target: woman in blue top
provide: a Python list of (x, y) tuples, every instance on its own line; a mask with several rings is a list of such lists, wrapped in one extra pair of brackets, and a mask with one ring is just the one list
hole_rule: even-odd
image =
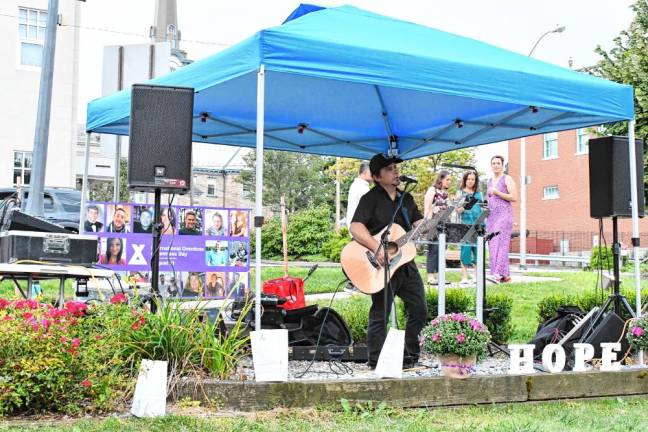
[[(473, 171), (468, 171), (463, 176), (458, 197), (474, 196), (479, 202), (483, 201), (483, 197), (478, 190), (479, 186), (479, 180), (477, 172)], [(460, 284), (465, 285), (470, 283), (469, 279), (473, 277), (467, 269), (474, 266), (476, 262), (476, 246), (462, 245), (460, 256), (462, 277)], [(459, 207), (457, 210), (461, 218), (461, 223), (471, 225), (478, 219), (482, 211), (480, 205), (476, 204), (469, 211)]]

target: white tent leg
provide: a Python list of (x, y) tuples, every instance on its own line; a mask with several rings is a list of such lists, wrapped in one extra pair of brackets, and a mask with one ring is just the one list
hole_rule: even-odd
[(526, 242), (527, 218), (526, 179), (526, 142), (525, 137), (521, 137), (520, 146), (520, 216), (519, 220), (520, 234), (519, 238), (520, 254), (519, 266), (520, 270), (526, 270)]
[[(631, 189), (632, 225), (632, 238), (634, 266), (634, 279), (636, 294), (636, 315), (638, 318), (641, 314), (641, 288), (640, 275), (639, 240), (640, 236), (639, 231), (638, 208), (638, 194), (636, 181), (637, 177), (635, 142), (635, 120), (631, 120), (628, 124), (629, 150), (630, 179)], [(643, 351), (640, 351), (639, 356), (640, 364), (643, 364)]]
[(263, 165), (264, 127), (265, 74), (264, 64), (261, 64), (257, 76), (257, 116), (256, 139), (256, 181), (255, 204), (255, 247), (256, 245), (255, 257), (255, 330), (261, 330), (261, 294), (262, 290), (261, 275), (261, 227), (258, 221), (262, 220), (262, 200), (263, 178)]
[(84, 160), (84, 168), (82, 180), (81, 199), (80, 211), (79, 228), (79, 233), (83, 233), (84, 225), (85, 209), (87, 201), (88, 190), (88, 178), (90, 151), (90, 146), (91, 134), (89, 131), (86, 135), (85, 149)]

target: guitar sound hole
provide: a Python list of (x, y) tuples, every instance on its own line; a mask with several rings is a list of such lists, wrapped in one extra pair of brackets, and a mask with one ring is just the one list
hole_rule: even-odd
[(399, 250), (398, 245), (394, 242), (389, 242), (387, 248), (390, 255), (395, 255), (398, 251)]

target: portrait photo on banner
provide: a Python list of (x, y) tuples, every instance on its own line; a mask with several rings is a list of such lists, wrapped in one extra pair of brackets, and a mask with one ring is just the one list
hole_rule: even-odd
[(85, 218), (83, 226), (84, 233), (88, 233), (103, 232), (105, 225), (104, 219), (105, 213), (105, 205), (102, 203), (91, 203), (85, 206)]
[(105, 232), (124, 233), (130, 233), (131, 231), (130, 227), (131, 219), (131, 206), (128, 204), (117, 203), (119, 204), (108, 204), (106, 214), (106, 227)]
[(133, 233), (152, 233), (152, 229), (154, 220), (155, 220), (154, 209), (152, 206), (146, 205), (133, 205)]
[(104, 265), (113, 265), (122, 266), (126, 265), (127, 260), (126, 251), (126, 239), (119, 237), (104, 237), (100, 239), (100, 252), (98, 258), (98, 263)]
[(183, 281), (183, 288), (181, 294), (181, 298), (189, 298), (204, 297), (204, 286), (205, 272), (180, 272), (181, 277)]
[(249, 263), (249, 253), (250, 243), (247, 241), (243, 241), (235, 240), (229, 242), (229, 265), (237, 267), (247, 267)]
[(227, 280), (225, 272), (206, 272), (206, 282), (205, 297), (216, 298), (222, 298), (226, 296), (226, 284)]
[(205, 209), (205, 235), (212, 236), (226, 236), (229, 234), (228, 227), (228, 214), (227, 210), (223, 209)]
[(171, 207), (162, 207), (160, 215), (161, 229), (161, 235), (172, 235), (176, 234), (176, 211)]
[(160, 294), (164, 298), (175, 298), (179, 297), (182, 291), (182, 285), (183, 287), (181, 276), (179, 272), (160, 272), (159, 277), (158, 287)]
[(203, 208), (189, 208), (183, 207), (178, 210), (179, 214), (179, 220), (180, 224), (179, 233), (181, 235), (195, 235), (199, 236), (202, 235), (203, 219)]
[(233, 237), (249, 237), (249, 220), (248, 211), (238, 209), (236, 210), (231, 210), (229, 214), (230, 226), (229, 236)]
[(205, 240), (205, 264), (210, 267), (227, 266), (229, 261), (228, 242), (223, 240)]
[(226, 292), (231, 298), (243, 298), (251, 296), (253, 292), (250, 288), (249, 279), (249, 273), (241, 272), (233, 272), (228, 275), (229, 279), (227, 285), (228, 286)]

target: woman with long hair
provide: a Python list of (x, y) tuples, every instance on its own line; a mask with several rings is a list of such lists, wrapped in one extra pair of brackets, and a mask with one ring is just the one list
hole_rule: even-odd
[[(457, 195), (457, 198), (468, 198), (473, 197), (482, 203), (483, 198), (479, 188), (479, 177), (477, 172), (472, 170), (464, 173), (461, 183), (460, 190)], [(465, 285), (470, 284), (469, 280), (473, 275), (467, 270), (475, 266), (477, 250), (476, 246), (466, 245), (462, 245), (460, 255), (461, 269), (462, 277), (460, 284)], [(469, 211), (459, 206), (456, 211), (460, 216), (460, 220), (462, 224), (473, 225), (477, 220), (481, 214), (482, 210), (479, 204), (475, 204)]]
[(499, 232), (496, 236), (489, 241), (490, 271), (493, 279), (499, 282), (510, 282), (509, 261), (509, 255), (513, 222), (513, 212), (512, 203), (517, 200), (517, 193), (515, 181), (509, 176), (504, 173), (504, 157), (494, 155), (491, 159), (491, 168), (493, 176), (488, 182), (488, 206), (490, 213), (486, 221), (487, 231), (492, 233)]
[(173, 210), (169, 207), (164, 207), (161, 212), (161, 221), (162, 225), (161, 230), (161, 234), (166, 235), (171, 235), (175, 234), (175, 214)]
[(234, 217), (230, 217), (231, 223), (230, 236), (248, 237), (248, 227), (247, 212), (243, 211), (236, 211), (232, 213)]
[(123, 242), (121, 238), (107, 238), (107, 244), (105, 254), (101, 255), (99, 262), (100, 264), (113, 265), (125, 265), (125, 259), (122, 257), (123, 253)]
[[(441, 170), (438, 174), (434, 183), (426, 192), (424, 200), (424, 212), (426, 218), (430, 218), (447, 208), (448, 204), (448, 190), (451, 184), (452, 179), (449, 171)], [(435, 275), (438, 271), (438, 255), (439, 253), (438, 244), (429, 244), (426, 264), (427, 276), (427, 282), (431, 285), (436, 285), (437, 281)]]

